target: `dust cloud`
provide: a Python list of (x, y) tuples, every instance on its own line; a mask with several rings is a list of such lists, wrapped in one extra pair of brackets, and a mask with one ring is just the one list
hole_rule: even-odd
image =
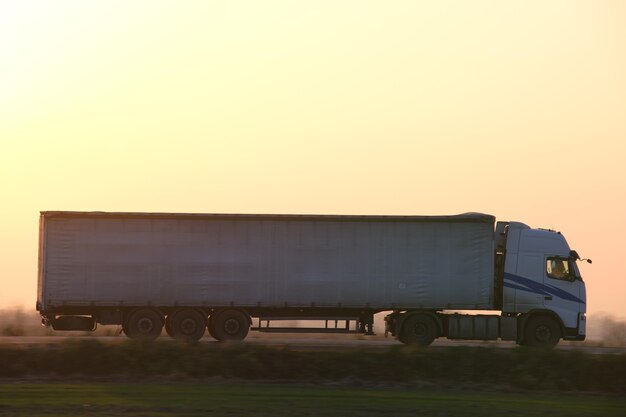
[(626, 320), (623, 318), (619, 318), (607, 313), (599, 313), (594, 315), (589, 316), (587, 320), (587, 338), (589, 342), (596, 343), (602, 346), (613, 347), (626, 347)]

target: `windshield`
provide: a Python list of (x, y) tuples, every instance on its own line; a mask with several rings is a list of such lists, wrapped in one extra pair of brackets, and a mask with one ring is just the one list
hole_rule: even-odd
[(552, 257), (547, 259), (546, 268), (546, 272), (548, 277), (554, 279), (569, 281), (573, 281), (575, 278), (572, 273), (571, 266), (571, 260), (566, 258)]
[(557, 257), (551, 257), (547, 258), (546, 267), (546, 273), (549, 278), (573, 282), (573, 281), (578, 280), (583, 281), (575, 259), (571, 258)]
[(570, 259), (569, 263), (570, 265), (570, 272), (571, 270), (575, 277), (575, 278), (582, 281), (582, 277), (575, 261)]

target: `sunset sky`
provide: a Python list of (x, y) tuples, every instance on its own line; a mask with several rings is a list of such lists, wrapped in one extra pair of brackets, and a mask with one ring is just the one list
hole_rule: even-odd
[(595, 263), (581, 266), (588, 293), (588, 313), (605, 312), (626, 319), (626, 50), (626, 2), (622, 1), (357, 1), (70, 1), (0, 2), (0, 308), (19, 305), (35, 308), (38, 216), (41, 210), (256, 213), (369, 214), (453, 214), (476, 211), (562, 232), (575, 250)]

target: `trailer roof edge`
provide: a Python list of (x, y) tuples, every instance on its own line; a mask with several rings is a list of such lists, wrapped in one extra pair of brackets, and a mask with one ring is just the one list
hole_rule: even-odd
[(472, 212), (454, 215), (345, 215), (323, 214), (251, 214), (229, 213), (183, 213), (141, 212), (108, 212), (94, 211), (90, 212), (82, 211), (40, 211), (41, 215), (48, 219), (53, 218), (110, 218), (157, 219), (193, 219), (216, 220), (254, 220), (261, 221), (265, 220), (282, 221), (343, 221), (402, 222), (453, 222), (489, 223), (494, 224), (495, 216), (482, 213)]

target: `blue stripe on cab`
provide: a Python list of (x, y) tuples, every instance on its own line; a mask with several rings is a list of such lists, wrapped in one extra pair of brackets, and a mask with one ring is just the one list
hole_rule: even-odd
[(585, 304), (585, 302), (579, 298), (568, 292), (554, 286), (545, 284), (526, 278), (505, 272), (504, 277), (504, 286), (506, 287), (543, 295), (550, 295), (569, 301)]

